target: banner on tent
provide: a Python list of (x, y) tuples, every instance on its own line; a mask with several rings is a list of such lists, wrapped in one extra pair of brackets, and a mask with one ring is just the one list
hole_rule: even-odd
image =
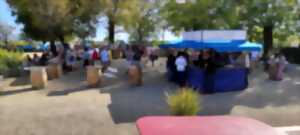
[(200, 41), (202, 41), (203, 37), (203, 31), (194, 31), (190, 32), (183, 32), (182, 35), (184, 40)]
[(247, 34), (245, 30), (198, 30), (200, 31), (183, 32), (183, 34), (182, 35), (184, 40), (202, 41), (213, 41), (228, 40), (230, 41), (235, 40), (246, 40)]

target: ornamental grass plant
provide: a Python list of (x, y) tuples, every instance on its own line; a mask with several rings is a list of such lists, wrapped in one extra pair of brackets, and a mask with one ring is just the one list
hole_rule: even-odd
[(193, 116), (197, 115), (201, 108), (200, 105), (200, 97), (199, 93), (189, 88), (184, 88), (177, 90), (175, 93), (171, 94), (167, 94), (167, 102), (171, 114), (177, 116)]

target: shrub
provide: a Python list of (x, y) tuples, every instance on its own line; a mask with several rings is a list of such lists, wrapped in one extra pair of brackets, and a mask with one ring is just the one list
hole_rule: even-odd
[(23, 57), (23, 54), (19, 52), (12, 52), (2, 49), (0, 49), (0, 74), (1, 74), (8, 77), (13, 76), (18, 76), (20, 74)]
[(173, 94), (169, 95), (167, 93), (167, 101), (171, 114), (177, 116), (192, 116), (197, 115), (200, 110), (200, 97), (199, 93), (192, 90), (193, 89), (185, 88), (184, 88), (177, 91)]

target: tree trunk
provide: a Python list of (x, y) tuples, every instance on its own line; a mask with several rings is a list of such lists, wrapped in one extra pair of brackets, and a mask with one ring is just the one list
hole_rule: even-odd
[(109, 37), (109, 41), (112, 45), (114, 43), (115, 37), (115, 22), (113, 18), (111, 17), (110, 16), (108, 23), (109, 27), (108, 25)]
[(264, 43), (263, 58), (267, 58), (269, 51), (270, 50), (273, 48), (273, 26), (264, 26), (263, 33)]
[(60, 41), (63, 45), (65, 44), (65, 40), (64, 35), (63, 37), (62, 35), (58, 37)]
[(138, 42), (141, 43), (143, 42), (144, 36), (142, 30), (138, 29)]
[(50, 50), (55, 57), (59, 55), (58, 54), (57, 49), (55, 44), (55, 40), (50, 40)]
[(6, 34), (4, 37), (4, 43), (6, 47), (7, 49), (8, 47), (9, 41), (8, 40), (8, 36)]

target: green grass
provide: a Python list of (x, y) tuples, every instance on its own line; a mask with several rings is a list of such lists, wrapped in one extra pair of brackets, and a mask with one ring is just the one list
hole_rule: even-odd
[(168, 94), (167, 97), (167, 101), (170, 111), (171, 114), (177, 116), (192, 116), (197, 115), (201, 108), (200, 107), (200, 96), (198, 92), (196, 92), (189, 88), (178, 89), (174, 94)]

